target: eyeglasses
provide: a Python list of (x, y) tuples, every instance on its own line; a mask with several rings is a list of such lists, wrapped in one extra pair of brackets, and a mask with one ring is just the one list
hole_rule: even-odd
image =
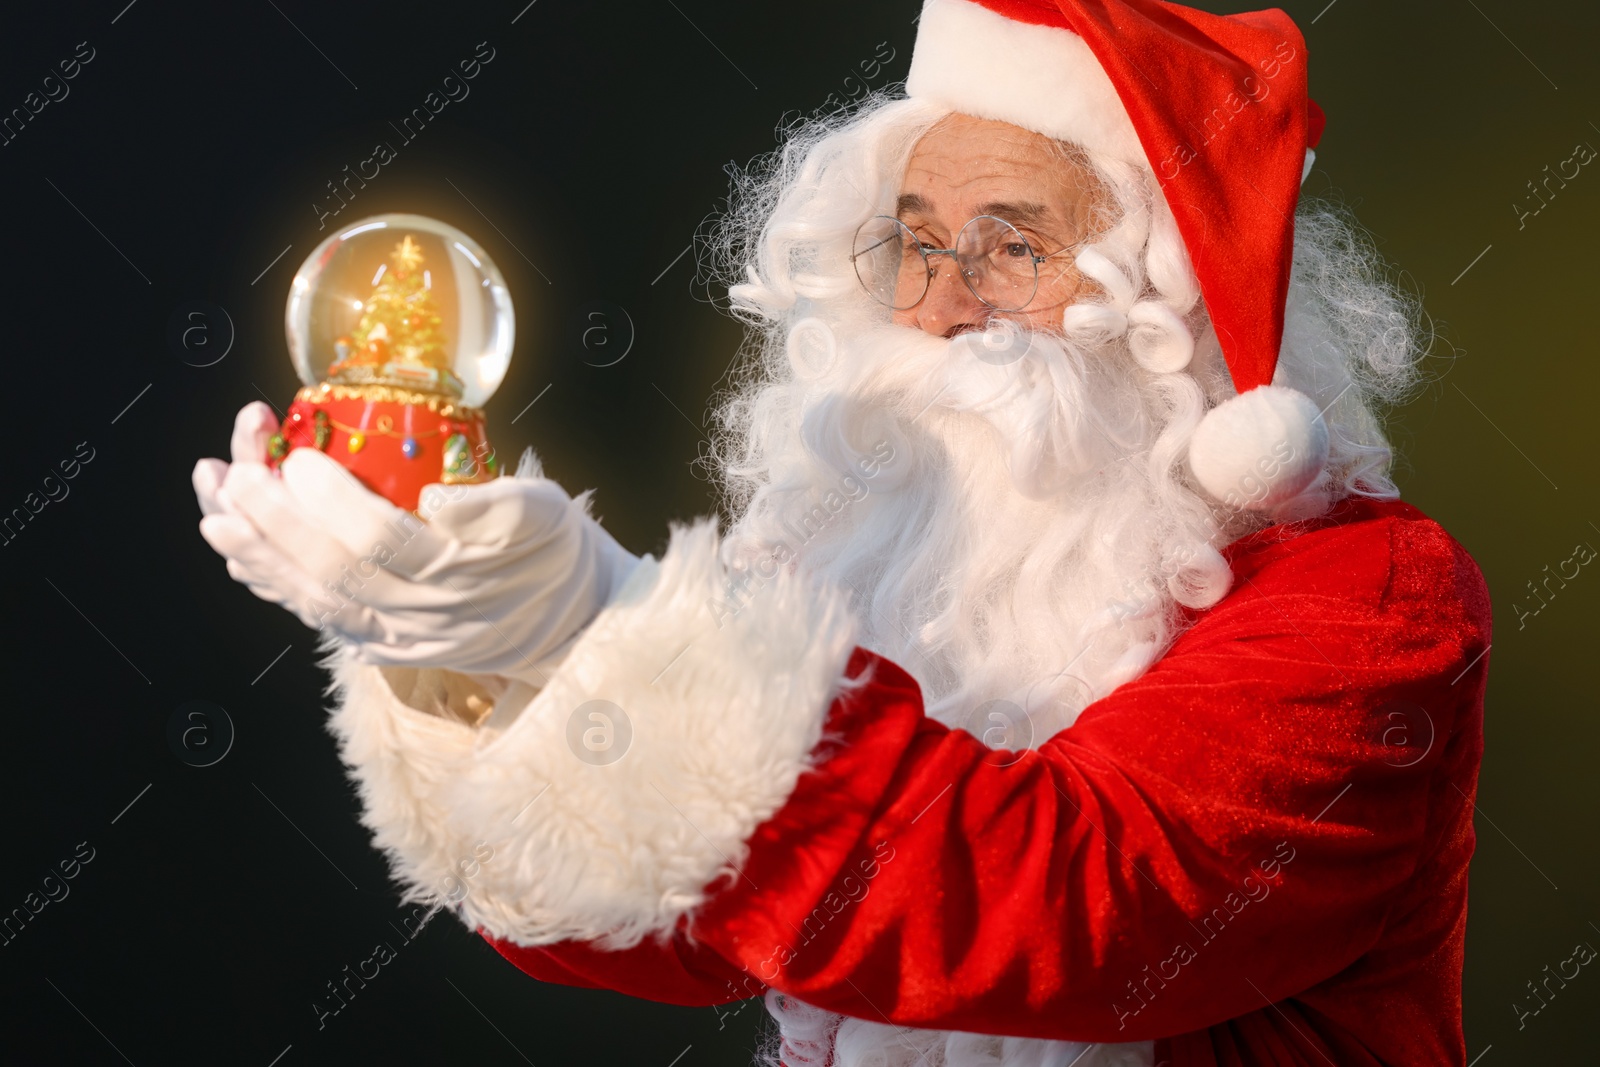
[(927, 248), (905, 224), (893, 216), (880, 215), (867, 220), (856, 232), (851, 259), (858, 279), (873, 299), (895, 310), (907, 310), (925, 298), (934, 272), (930, 256), (951, 255), (968, 290), (981, 302), (997, 311), (1012, 312), (1023, 310), (1034, 299), (1039, 287), (1039, 265), (1079, 246), (1075, 244), (1046, 255), (1038, 255), (1024, 235), (1013, 225), (993, 215), (977, 215), (960, 230), (953, 249)]

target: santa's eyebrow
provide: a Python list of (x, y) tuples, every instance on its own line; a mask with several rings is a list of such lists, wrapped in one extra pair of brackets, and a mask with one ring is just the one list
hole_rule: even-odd
[[(1052, 216), (1050, 209), (1043, 203), (1027, 201), (992, 201), (978, 206), (978, 215), (991, 215), (1015, 223), (1034, 225), (1050, 220)], [(926, 217), (934, 214), (933, 205), (924, 197), (916, 193), (904, 193), (897, 198), (896, 215), (914, 214)]]
[(1036, 202), (1015, 202), (995, 201), (980, 205), (977, 212), (981, 215), (991, 215), (1009, 222), (1035, 225), (1048, 220), (1052, 217), (1050, 210), (1046, 205)]
[(932, 205), (921, 195), (914, 193), (904, 193), (899, 195), (896, 205), (896, 215), (901, 216), (911, 213), (927, 216), (934, 213)]

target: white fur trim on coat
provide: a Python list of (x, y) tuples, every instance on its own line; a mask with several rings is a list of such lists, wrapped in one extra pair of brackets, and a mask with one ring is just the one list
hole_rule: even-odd
[(957, 112), (1006, 122), (1144, 167), (1150, 166), (1129, 116), (1108, 75), (1083, 39), (1069, 30), (1015, 21), (969, 0), (925, 0), (906, 84), (907, 95)]
[(743, 590), (737, 614), (726, 610), (729, 594), (712, 524), (676, 529), (661, 563), (646, 558), (536, 697), (520, 684), (500, 699), (528, 702), (504, 730), (477, 730), (406, 707), (389, 691), (378, 671), (342, 656), (332, 664), (341, 701), (331, 723), (361, 791), (365, 818), (412, 902), (457, 904), (466, 922), (523, 945), (597, 939), (616, 949), (673, 929), (722, 879), (735, 877), (753, 832), (782, 806), (809, 763), (857, 636), (844, 595), (782, 570), (762, 586)]

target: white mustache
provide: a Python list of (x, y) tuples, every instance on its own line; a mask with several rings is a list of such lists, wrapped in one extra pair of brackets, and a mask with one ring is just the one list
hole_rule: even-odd
[[(814, 383), (826, 393), (875, 409), (906, 432), (932, 428), (952, 412), (977, 417), (997, 434), (1006, 451), (1008, 471), (1016, 490), (1036, 500), (1057, 492), (1073, 478), (1106, 465), (1148, 439), (1151, 427), (1138, 402), (1125, 355), (1112, 344), (1084, 345), (1058, 334), (1026, 329), (1009, 320), (995, 318), (983, 331), (970, 331), (949, 339), (902, 326), (878, 326), (839, 337), (817, 333), (822, 324), (806, 325), (811, 353), (826, 347), (829, 358), (806, 364), (808, 371), (826, 368)], [(820, 444), (828, 436), (807, 434)]]

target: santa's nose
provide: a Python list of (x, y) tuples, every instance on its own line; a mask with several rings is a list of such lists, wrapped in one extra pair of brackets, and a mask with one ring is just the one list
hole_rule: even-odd
[(896, 324), (912, 326), (937, 336), (954, 337), (969, 330), (981, 330), (990, 309), (976, 298), (960, 276), (960, 267), (948, 257), (939, 257), (924, 298), (911, 308), (895, 313)]

